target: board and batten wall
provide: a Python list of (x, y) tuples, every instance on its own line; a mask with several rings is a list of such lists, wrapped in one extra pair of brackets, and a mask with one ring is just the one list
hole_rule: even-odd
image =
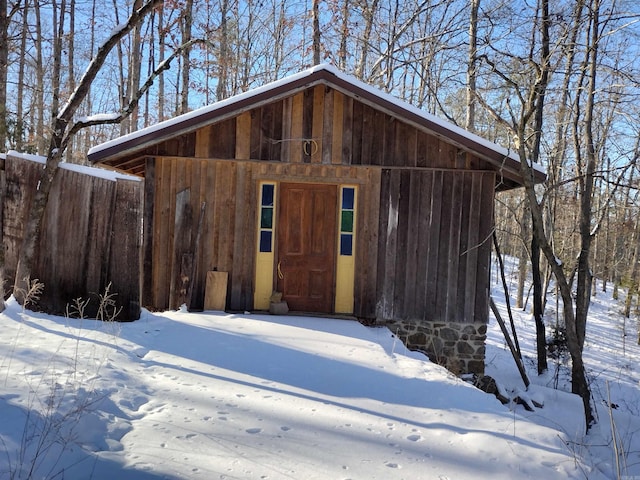
[[(32, 304), (31, 308), (54, 314), (78, 316), (79, 312), (74, 311), (74, 300), (89, 301), (82, 314), (95, 319), (99, 308), (99, 298), (107, 289), (114, 306), (107, 315), (110, 320), (131, 321), (140, 317), (140, 276), (141, 214), (143, 179), (119, 176), (115, 179), (112, 174), (94, 168), (62, 165), (54, 180), (45, 212), (40, 241), (31, 280), (36, 279), (45, 286), (39, 299)], [(3, 166), (2, 211), (2, 239), (5, 252), (5, 280), (10, 287), (13, 283), (30, 206), (44, 163), (17, 155), (8, 154)]]
[(496, 172), (481, 159), (440, 138), (327, 86), (317, 85), (287, 97), (254, 108), (156, 146), (145, 152), (146, 202), (143, 265), (143, 304), (157, 309), (176, 308), (186, 302), (193, 309), (203, 308), (206, 271), (215, 270), (229, 273), (226, 308), (235, 311), (253, 310), (254, 304), (259, 182), (307, 182), (357, 186), (358, 200), (353, 315), (365, 321), (390, 324), (410, 347), (430, 351), (431, 358), (454, 354), (476, 370), (483, 354), (487, 319), (490, 252)]

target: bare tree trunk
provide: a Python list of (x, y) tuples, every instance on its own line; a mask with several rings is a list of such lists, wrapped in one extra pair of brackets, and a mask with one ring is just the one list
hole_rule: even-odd
[[(187, 113), (189, 109), (190, 70), (190, 52), (191, 48), (187, 48), (183, 50), (182, 73), (182, 89), (180, 99), (180, 113)], [(193, 0), (187, 0), (185, 4), (182, 22), (182, 43), (185, 44), (191, 40), (192, 34), (192, 24)]]
[[(92, 0), (91, 16), (90, 25), (90, 38), (89, 53), (91, 59), (94, 55), (95, 43), (95, 36), (96, 24), (95, 20), (96, 10), (96, 6), (97, 0)], [(92, 140), (91, 133), (90, 129), (86, 129), (84, 136), (84, 151), (87, 152), (92, 146), (91, 142)], [(88, 116), (92, 113), (92, 98), (91, 94), (90, 89), (86, 99), (86, 110)]]
[(42, 155), (45, 153), (46, 145), (46, 140), (44, 134), (44, 113), (45, 109), (44, 100), (44, 77), (45, 73), (44, 69), (42, 52), (43, 50), (42, 27), (40, 4), (37, 0), (34, 4), (34, 10), (36, 22), (36, 85), (36, 103), (35, 108), (37, 109), (36, 128), (37, 154)]
[[(140, 86), (141, 66), (142, 57), (141, 44), (141, 26), (137, 25), (132, 32), (131, 47), (129, 63), (127, 89), (126, 96), (126, 100), (123, 104), (123, 106), (130, 103), (138, 91)], [(138, 107), (135, 107), (125, 122), (128, 124), (128, 132), (132, 132), (138, 130)], [(134, 0), (133, 9), (139, 9), (142, 4), (142, 0)]]
[[(164, 62), (165, 50), (165, 40), (166, 36), (164, 22), (164, 5), (163, 3), (157, 8), (158, 26), (158, 41), (159, 45), (158, 50), (158, 63)], [(162, 122), (165, 118), (165, 88), (164, 73), (161, 73), (158, 79), (158, 121)]]
[(8, 62), (9, 44), (8, 31), (10, 20), (8, 9), (7, 0), (0, 0), (0, 152), (5, 151), (7, 140), (7, 127), (8, 123), (6, 106), (7, 96)]
[[(76, 86), (75, 77), (75, 7), (76, 0), (70, 0), (69, 5), (69, 27), (68, 29), (66, 51), (68, 52), (68, 88), (69, 92), (74, 91)], [(67, 152), (67, 158), (73, 162), (75, 154), (75, 138), (71, 138)]]
[(478, 12), (480, 4), (480, 0), (471, 0), (471, 8), (469, 30), (469, 47), (467, 69), (467, 104), (465, 128), (471, 132), (475, 132), (475, 107), (476, 85), (477, 74), (476, 70), (477, 34)]
[(313, 65), (318, 65), (321, 61), (321, 38), (319, 22), (319, 0), (313, 0), (312, 12), (313, 26)]
[(363, 14), (365, 22), (362, 38), (360, 42), (360, 54), (355, 70), (355, 75), (360, 79), (364, 79), (365, 72), (367, 65), (368, 52), (370, 48), (370, 40), (374, 22), (379, 2), (379, 0), (373, 0), (370, 5), (366, 1)]
[(62, 56), (62, 45), (64, 34), (64, 25), (66, 5), (66, 0), (61, 0), (59, 7), (59, 19), (57, 16), (57, 2), (53, 2), (53, 16), (52, 16), (54, 36), (53, 43), (53, 52), (52, 57), (53, 61), (52, 80), (52, 103), (51, 108), (52, 114), (52, 118), (58, 115), (60, 103), (60, 86), (61, 78)]
[[(28, 19), (29, 1), (25, 0), (24, 3), (22, 18), (22, 29), (20, 41), (20, 53), (18, 75), (18, 80), (16, 88), (16, 124), (15, 147), (16, 151), (22, 151), (24, 147), (24, 98), (25, 76), (25, 66), (27, 54), (27, 35), (29, 31)], [(0, 104), (2, 104), (1, 99)]]
[(521, 244), (518, 246), (519, 250), (518, 279), (517, 283), (516, 300), (515, 306), (520, 309), (524, 309), (524, 294), (530, 256), (529, 250), (526, 247), (527, 242), (531, 243), (530, 239), (531, 235), (530, 226), (531, 213), (525, 201), (525, 206), (522, 208), (523, 212), (522, 216), (520, 238), (521, 236)]
[[(54, 94), (53, 111), (56, 113), (52, 122), (52, 127), (45, 168), (41, 172), (39, 187), (36, 191), (30, 207), (28, 217), (25, 224), (14, 284), (14, 294), (19, 303), (23, 303), (26, 283), (32, 274), (37, 256), (37, 251), (40, 241), (44, 214), (53, 182), (63, 155), (70, 139), (77, 131), (76, 126), (71, 124), (75, 114), (88, 94), (91, 85), (104, 64), (109, 54), (118, 42), (134, 28), (153, 9), (163, 0), (150, 0), (138, 10), (134, 10), (125, 24), (118, 27), (107, 40), (101, 46), (85, 71), (78, 86), (71, 94), (63, 109), (58, 112), (57, 98)], [(54, 58), (54, 71), (59, 75), (59, 70), (61, 51), (56, 49), (57, 58)]]
[(633, 238), (633, 254), (629, 265), (628, 276), (628, 283), (629, 281), (628, 292), (625, 301), (624, 316), (629, 319), (630, 316), (633, 296), (638, 293), (638, 280), (637, 282), (640, 258), (640, 217), (636, 217)]
[(351, 7), (350, 0), (344, 0), (341, 11), (342, 23), (341, 29), (340, 44), (338, 54), (338, 67), (344, 71), (347, 67), (347, 45), (349, 34), (349, 22)]
[[(514, 116), (514, 111), (510, 110), (511, 116), (510, 120), (506, 120), (485, 102), (482, 103), (502, 125), (508, 127), (511, 131), (520, 160), (520, 165), (526, 196), (531, 212), (534, 236), (554, 275), (563, 300), (563, 310), (567, 336), (567, 343), (572, 362), (572, 392), (578, 394), (583, 401), (585, 424), (588, 431), (595, 419), (591, 403), (591, 396), (582, 355), (584, 336), (576, 320), (571, 286), (561, 262), (557, 259), (549, 237), (545, 231), (545, 224), (543, 214), (543, 206), (539, 202), (533, 179), (533, 164), (538, 162), (541, 151), (541, 138), (543, 127), (545, 100), (551, 68), (549, 0), (540, 0), (534, 25), (539, 25), (539, 32), (533, 33), (530, 54), (531, 63), (537, 65), (534, 71), (535, 83), (529, 87), (528, 93), (519, 97), (522, 109), (518, 116)], [(513, 86), (519, 89), (519, 83), (498, 70), (496, 64), (484, 57), (490, 68)], [(540, 58), (533, 58), (534, 52), (540, 52)], [(541, 42), (539, 49), (534, 47), (537, 41)]]
[(540, 376), (548, 369), (546, 343), (546, 332), (544, 320), (543, 297), (543, 285), (540, 264), (540, 248), (537, 237), (532, 234), (531, 243), (531, 259), (533, 283), (533, 313), (535, 324), (536, 332), (537, 371)]
[(229, 35), (227, 18), (229, 9), (228, 0), (223, 0), (221, 4), (220, 39), (220, 48), (218, 64), (219, 71), (218, 82), (216, 88), (216, 100), (221, 100), (227, 97), (229, 61)]
[(576, 327), (581, 349), (585, 340), (587, 316), (591, 297), (591, 289), (592, 275), (590, 265), (591, 244), (593, 239), (592, 228), (592, 213), (594, 178), (597, 163), (594, 137), (593, 132), (594, 112), (595, 104), (594, 99), (596, 92), (596, 77), (599, 47), (598, 49), (600, 30), (599, 14), (600, 0), (594, 0), (590, 11), (592, 16), (591, 41), (589, 52), (589, 80), (586, 94), (587, 102), (584, 121), (586, 152), (586, 170), (581, 183), (580, 210), (580, 234), (581, 246), (578, 260), (576, 298)]

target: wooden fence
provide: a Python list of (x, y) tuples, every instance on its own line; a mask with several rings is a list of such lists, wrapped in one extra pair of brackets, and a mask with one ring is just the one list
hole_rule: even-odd
[[(104, 296), (108, 287), (119, 313), (115, 319), (122, 321), (136, 320), (140, 314), (140, 251), (142, 230), (141, 219), (143, 181), (131, 176), (120, 175), (94, 168), (65, 165), (56, 175), (45, 214), (45, 218), (34, 271), (32, 276), (44, 284), (44, 290), (34, 308), (53, 314), (64, 314), (76, 299), (90, 300), (84, 312), (86, 316), (95, 318), (100, 304), (100, 295)], [(34, 157), (9, 154), (0, 166), (2, 170), (0, 192), (4, 192), (1, 204), (2, 218), (0, 223), (5, 254), (5, 281), (9, 291), (13, 284), (25, 223), (43, 164)]]

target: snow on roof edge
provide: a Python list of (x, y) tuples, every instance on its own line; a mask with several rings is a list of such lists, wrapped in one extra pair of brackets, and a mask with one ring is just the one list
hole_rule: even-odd
[[(360, 80), (340, 70), (332, 64), (322, 63), (283, 78), (252, 89), (242, 93), (142, 129), (95, 146), (88, 151), (88, 156), (93, 154), (168, 127), (205, 114), (213, 112), (221, 108), (250, 98), (275, 88), (286, 85), (309, 76), (316, 72), (324, 70), (332, 74), (343, 81), (363, 90), (374, 96), (393, 104), (445, 129), (455, 134), (459, 135), (515, 161), (520, 163), (520, 159), (516, 152), (481, 137), (437, 116), (418, 108), (413, 105)], [(533, 169), (546, 175), (546, 169), (538, 164), (533, 164)]]
[[(143, 181), (140, 177), (126, 174), (103, 168), (60, 162), (59, 167), (66, 170), (112, 181), (120, 180)], [(46, 164), (46, 157), (38, 155), (23, 153), (13, 150), (9, 150), (6, 155), (6, 158), (10, 156), (42, 164), (42, 165)]]
[(88, 151), (88, 156), (112, 147), (166, 128), (172, 125), (181, 123), (187, 120), (218, 110), (225, 106), (230, 105), (251, 98), (276, 87), (284, 85), (309, 76), (320, 69), (324, 64), (304, 70), (300, 72), (249, 90), (247, 91), (205, 106), (170, 119), (158, 123), (142, 129), (95, 146)]

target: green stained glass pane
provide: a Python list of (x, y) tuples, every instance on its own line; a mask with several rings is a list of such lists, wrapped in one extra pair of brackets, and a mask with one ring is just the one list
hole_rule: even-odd
[(260, 228), (267, 229), (271, 229), (273, 225), (273, 208), (263, 207), (261, 213), (261, 221)]
[(341, 232), (353, 232), (353, 228), (354, 212), (352, 211), (342, 211), (341, 218)]

